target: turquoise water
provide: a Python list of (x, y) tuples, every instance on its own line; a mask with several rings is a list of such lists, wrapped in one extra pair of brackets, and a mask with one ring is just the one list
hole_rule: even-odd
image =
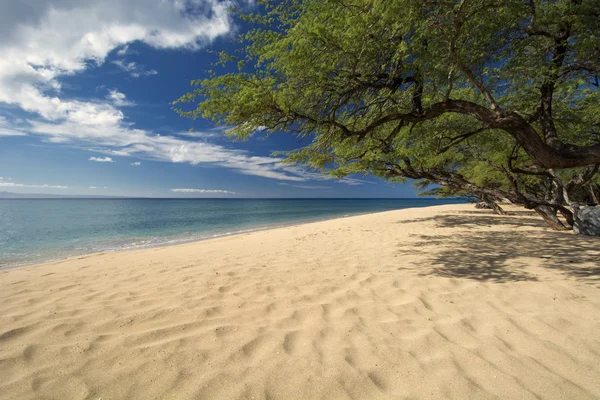
[(457, 200), (407, 199), (230, 199), (44, 199), (19, 200), (0, 200), (0, 268), (12, 267), (55, 260), (88, 253), (157, 246), (204, 239), (274, 227), (351, 215), (382, 211), (461, 202)]

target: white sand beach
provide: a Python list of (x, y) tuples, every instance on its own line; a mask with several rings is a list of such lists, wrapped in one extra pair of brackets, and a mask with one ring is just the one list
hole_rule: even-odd
[(426, 398), (587, 399), (600, 398), (600, 239), (549, 230), (538, 216), (515, 208), (510, 216), (497, 216), (469, 205), (450, 205), (379, 213), (282, 228), (176, 246), (92, 255), (39, 266), (0, 271), (0, 399), (389, 399)]

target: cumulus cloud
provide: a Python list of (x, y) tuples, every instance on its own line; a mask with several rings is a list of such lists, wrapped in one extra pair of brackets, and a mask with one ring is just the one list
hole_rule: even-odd
[(105, 163), (113, 163), (114, 161), (109, 157), (102, 157), (104, 158), (98, 157), (91, 157), (87, 160), (91, 161)]
[[(0, 102), (15, 106), (35, 116), (21, 123), (4, 118), (0, 120), (0, 135), (12, 135), (33, 134), (42, 136), (45, 141), (72, 145), (109, 155), (132, 156), (142, 159), (225, 167), (247, 174), (285, 181), (302, 182), (309, 180), (328, 180), (332, 178), (299, 167), (283, 164), (281, 158), (254, 156), (248, 152), (198, 140), (212, 137), (214, 133), (171, 136), (162, 136), (148, 130), (134, 128), (126, 119), (119, 107), (129, 104), (126, 95), (113, 88), (106, 98), (88, 102), (62, 96), (60, 79), (64, 76), (77, 74), (104, 63), (114, 55), (120, 56), (115, 64), (131, 74), (154, 73), (137, 63), (125, 61), (129, 44), (138, 41), (157, 49), (199, 49), (219, 36), (228, 34), (232, 28), (229, 11), (233, 1), (209, 0), (104, 0), (37, 0), (32, 8), (28, 2), (0, 0), (0, 98)], [(112, 162), (111, 158), (90, 157), (90, 161)], [(348, 184), (362, 184), (359, 180), (347, 178), (341, 181)]]
[(234, 192), (225, 190), (211, 189), (204, 189), (184, 188), (180, 188), (176, 189), (171, 189), (172, 192), (181, 193), (198, 193), (213, 194), (217, 193), (220, 194), (237, 194)]
[(4, 178), (0, 177), (0, 188), (36, 188), (59, 189), (68, 189), (68, 186), (60, 185), (38, 184), (26, 184), (13, 182), (8, 179), (5, 180)]
[[(77, 74), (104, 62), (111, 51), (118, 48), (123, 51), (129, 43), (139, 41), (158, 49), (188, 48), (196, 49), (231, 30), (231, 24), (228, 9), (230, 2), (215, 0), (107, 0), (100, 2), (93, 0), (36, 0), (34, 7), (31, 2), (0, 0), (0, 53), (0, 102), (16, 105), (26, 111), (40, 115), (44, 119), (54, 121), (61, 119), (72, 120), (71, 112), (77, 122), (83, 116), (95, 116), (99, 114), (100, 118), (119, 118), (118, 112), (105, 105), (76, 101), (65, 100), (59, 97), (61, 88), (60, 76)], [(123, 68), (135, 74), (156, 73), (142, 69), (138, 64), (123, 62)]]
[(141, 162), (135, 162), (131, 163), (131, 166), (140, 166), (141, 164)]

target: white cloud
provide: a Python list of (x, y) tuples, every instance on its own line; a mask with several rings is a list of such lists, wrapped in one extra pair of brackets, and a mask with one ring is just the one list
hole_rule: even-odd
[(9, 121), (5, 116), (0, 116), (0, 136), (22, 136), (26, 135), (26, 132), (19, 128), (18, 125), (11, 121)]
[[(228, 1), (210, 0), (106, 0), (99, 2), (95, 0), (36, 0), (35, 3), (10, 0), (0, 0), (0, 82), (0, 102), (16, 105), (26, 111), (37, 114), (47, 120), (81, 121), (81, 117), (120, 118), (119, 112), (107, 105), (68, 100), (59, 97), (61, 88), (60, 76), (76, 74), (103, 63), (111, 51), (118, 48), (123, 51), (129, 43), (140, 41), (158, 49), (188, 48), (197, 49), (216, 38), (229, 32), (231, 25), (228, 7), (232, 4)], [(136, 74), (155, 74), (154, 70), (146, 71), (134, 63), (123, 63), (125, 68)]]
[(126, 99), (126, 95), (122, 93), (115, 89), (111, 89), (106, 97), (109, 100), (116, 106), (134, 106), (135, 102)]
[(140, 166), (141, 164), (141, 162), (134, 162), (129, 165), (133, 166)]
[[(61, 93), (60, 77), (81, 73), (105, 62), (111, 53), (122, 57), (128, 53), (130, 43), (139, 41), (157, 49), (199, 49), (219, 36), (228, 34), (232, 28), (228, 9), (234, 1), (206, 0), (103, 0), (37, 0), (33, 8), (26, 2), (0, 0), (0, 103), (8, 103), (34, 115), (27, 122), (19, 123), (4, 118), (0, 120), (0, 135), (21, 135), (25, 133), (43, 136), (45, 141), (86, 148), (109, 155), (132, 156), (142, 159), (224, 167), (247, 174), (285, 181), (300, 182), (311, 180), (330, 180), (331, 178), (302, 168), (283, 164), (281, 158), (254, 156), (246, 151), (232, 149), (221, 145), (170, 136), (161, 136), (148, 130), (136, 129), (128, 122), (119, 107), (127, 104), (126, 95), (114, 89), (109, 92), (107, 100), (85, 101), (66, 98)], [(128, 62), (120, 58), (115, 64), (132, 74), (152, 73), (134, 62)], [(194, 133), (187, 136), (204, 139), (214, 135)], [(91, 161), (112, 162), (112, 158), (90, 157)], [(359, 184), (363, 182), (353, 179), (343, 179), (346, 184)]]
[(96, 157), (91, 157), (87, 160), (91, 161), (105, 163), (113, 163), (114, 161), (109, 157), (102, 157), (104, 158)]
[(68, 189), (68, 186), (59, 185), (37, 184), (26, 184), (11, 182), (9, 182), (0, 177), (0, 188), (37, 188), (60, 189)]
[(126, 45), (117, 51), (117, 55), (122, 57), (128, 53), (129, 49), (129, 45)]
[(135, 78), (139, 78), (143, 76), (148, 76), (157, 75), (159, 71), (153, 70), (155, 69), (146, 70), (138, 64), (134, 62), (127, 62), (124, 60), (116, 60), (112, 62), (124, 71), (128, 72), (131, 76)]
[[(247, 151), (228, 148), (222, 145), (212, 143), (191, 141), (171, 136), (161, 136), (145, 130), (131, 128), (121, 121), (114, 123), (107, 118), (107, 121), (100, 125), (77, 124), (72, 122), (54, 123), (39, 122), (35, 121), (31, 122), (30, 131), (36, 134), (47, 136), (50, 141), (58, 143), (70, 143), (74, 145), (89, 146), (91, 143), (94, 147), (86, 147), (91, 151), (120, 156), (133, 156), (150, 160), (197, 165), (209, 165), (230, 168), (244, 174), (258, 176), (285, 181), (303, 182), (311, 180), (328, 181), (335, 178), (319, 173), (312, 172), (300, 167), (284, 164), (282, 158), (250, 155)], [(366, 182), (361, 180), (350, 178), (345, 178), (337, 181), (351, 185), (358, 185)]]
[(203, 189), (183, 188), (180, 188), (176, 189), (171, 189), (172, 192), (181, 193), (196, 193), (215, 194), (215, 193), (222, 194), (237, 194), (234, 192), (225, 190), (211, 189)]
[(312, 185), (307, 185), (291, 184), (283, 182), (278, 184), (280, 185), (289, 186), (298, 188), (307, 189), (330, 189), (332, 188), (328, 186)]
[(222, 138), (225, 136), (221, 133), (217, 132), (205, 132), (190, 131), (186, 132), (183, 132), (179, 133), (179, 135), (187, 137), (202, 139), (207, 139)]
[(98, 188), (94, 186), (90, 186), (89, 189), (95, 189)]

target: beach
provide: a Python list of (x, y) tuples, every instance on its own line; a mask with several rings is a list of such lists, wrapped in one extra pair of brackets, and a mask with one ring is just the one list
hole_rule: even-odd
[(390, 211), (280, 228), (173, 246), (89, 255), (47, 264), (0, 271), (0, 399), (390, 399), (429, 398), (600, 399), (600, 240), (551, 230), (533, 213), (509, 207), (511, 215), (501, 216), (463, 204)]

